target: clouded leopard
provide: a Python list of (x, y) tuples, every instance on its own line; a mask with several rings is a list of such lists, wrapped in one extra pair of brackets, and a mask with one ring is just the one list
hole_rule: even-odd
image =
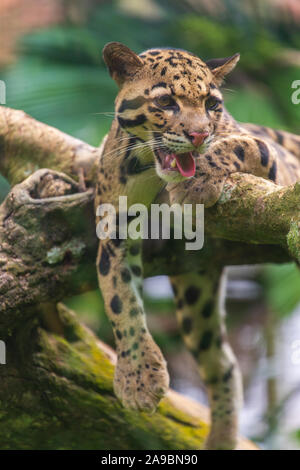
[[(128, 197), (128, 204), (141, 203), (149, 206), (164, 187), (172, 191), (173, 201), (187, 202), (191, 199), (209, 207), (217, 202), (227, 176), (235, 172), (246, 172), (271, 180), (277, 184), (288, 185), (300, 179), (300, 137), (291, 134), (254, 125), (240, 124), (226, 111), (219, 88), (224, 78), (235, 66), (240, 55), (205, 62), (193, 54), (180, 49), (154, 48), (137, 55), (124, 45), (115, 42), (105, 45), (103, 56), (112, 77), (120, 88), (115, 103), (115, 116), (100, 159), (96, 201), (96, 207), (102, 203), (110, 203), (117, 207), (120, 194)], [(168, 389), (169, 379), (165, 361), (158, 347), (154, 342), (147, 327), (141, 291), (143, 271), (141, 241), (120, 238), (116, 227), (117, 238), (100, 241), (97, 262), (98, 276), (106, 308), (114, 333), (118, 358), (114, 381), (114, 391), (126, 408), (152, 412)], [(177, 306), (177, 315), (185, 343), (198, 362), (201, 376), (206, 385), (210, 404), (212, 423), (206, 447), (210, 449), (233, 449), (237, 444), (238, 414), (242, 399), (241, 379), (237, 363), (226, 337), (226, 329), (222, 312), (224, 299), (224, 279), (218, 267), (208, 266), (206, 270), (172, 277), (171, 281)]]

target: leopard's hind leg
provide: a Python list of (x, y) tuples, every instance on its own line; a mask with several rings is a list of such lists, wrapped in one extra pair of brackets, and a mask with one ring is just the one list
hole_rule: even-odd
[(238, 431), (238, 415), (242, 400), (242, 390), (241, 377), (235, 357), (227, 339), (224, 315), (224, 300), (225, 276), (220, 269), (210, 268), (204, 272), (175, 276), (170, 278), (176, 300), (176, 312), (183, 337), (185, 343), (197, 361), (201, 377), (206, 385), (209, 399), (211, 414), (211, 430), (206, 443), (206, 449), (232, 449), (236, 447)]

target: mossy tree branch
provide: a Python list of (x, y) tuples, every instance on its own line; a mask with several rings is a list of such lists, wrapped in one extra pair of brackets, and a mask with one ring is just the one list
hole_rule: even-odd
[[(101, 342), (86, 328), (79, 324), (75, 315), (62, 304), (57, 304), (57, 321), (60, 325), (60, 334), (48, 331), (41, 321), (29, 319), (23, 321), (22, 327), (13, 332), (7, 342), (8, 357), (7, 364), (0, 367), (1, 386), (0, 391), (0, 449), (91, 449), (100, 450), (153, 449), (198, 449), (203, 443), (208, 430), (208, 413), (204, 407), (174, 392), (170, 391), (153, 416), (124, 409), (114, 395), (112, 387), (113, 371), (116, 359), (113, 351)], [(255, 450), (256, 446), (245, 440), (240, 440), (239, 449)]]
[(85, 179), (88, 183), (92, 182), (95, 177), (96, 169), (96, 163), (102, 149), (91, 146), (86, 143), (38, 121), (32, 118), (22, 111), (8, 108), (0, 106), (0, 173), (7, 178), (12, 185), (21, 182), (28, 176), (38, 169), (45, 168), (53, 169), (64, 172), (70, 176), (77, 177), (79, 169), (83, 169), (85, 174)]

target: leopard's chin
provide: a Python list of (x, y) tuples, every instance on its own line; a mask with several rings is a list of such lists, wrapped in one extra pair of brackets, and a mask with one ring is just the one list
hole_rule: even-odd
[(175, 153), (170, 150), (166, 150), (162, 148), (159, 148), (154, 151), (156, 159), (156, 169), (159, 176), (163, 179), (168, 182), (178, 182), (194, 176), (196, 168), (195, 159), (199, 155), (194, 152)]

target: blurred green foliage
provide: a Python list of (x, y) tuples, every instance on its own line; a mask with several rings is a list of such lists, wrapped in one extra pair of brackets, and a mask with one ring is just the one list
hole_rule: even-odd
[[(115, 94), (117, 90), (104, 65), (101, 55), (102, 48), (108, 41), (122, 41), (139, 53), (146, 48), (163, 45), (184, 48), (194, 52), (204, 59), (214, 57), (231, 55), (238, 50), (241, 54), (241, 62), (233, 77), (235, 81), (235, 96), (228, 99), (228, 107), (237, 119), (287, 127), (297, 123), (300, 117), (300, 107), (291, 104), (290, 91), (291, 82), (299, 76), (299, 68), (288, 68), (282, 74), (282, 65), (276, 61), (279, 52), (284, 51), (285, 44), (270, 30), (242, 14), (243, 9), (236, 9), (235, 14), (227, 17), (225, 23), (219, 19), (192, 14), (170, 2), (164, 2), (167, 13), (160, 19), (142, 19), (126, 14), (116, 7), (117, 2), (105, 3), (91, 12), (85, 24), (79, 26), (70, 24), (58, 26), (32, 33), (21, 39), (19, 59), (14, 65), (2, 71), (1, 75), (7, 84), (7, 106), (21, 108), (38, 119), (85, 140), (92, 144), (97, 145), (110, 126), (110, 118), (101, 113), (112, 112)], [(241, 75), (243, 80), (241, 90), (236, 89)]]
[(285, 264), (281, 265), (267, 265), (264, 269), (262, 278), (262, 282), (264, 286), (266, 298), (272, 310), (280, 316), (285, 316), (292, 312), (296, 308), (300, 301), (300, 279), (299, 268), (294, 264)]

